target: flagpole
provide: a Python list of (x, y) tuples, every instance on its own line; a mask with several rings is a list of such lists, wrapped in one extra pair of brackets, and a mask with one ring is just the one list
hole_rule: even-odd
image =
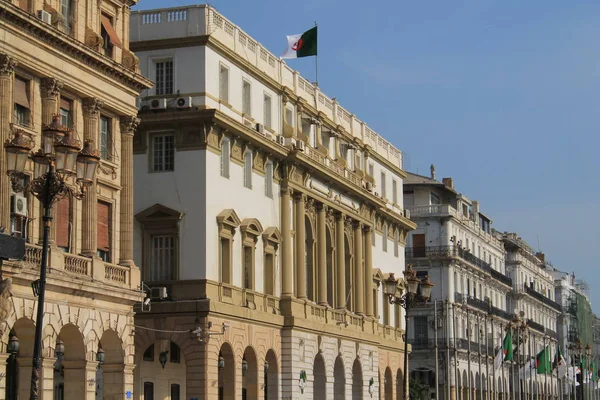
[(434, 332), (435, 364), (435, 379), (436, 383), (435, 388), (435, 396), (436, 400), (439, 400), (439, 355), (438, 340), (437, 305), (438, 301), (437, 298), (434, 302)]
[(450, 318), (450, 304), (449, 299), (446, 299), (445, 315), (446, 325), (445, 323), (446, 330), (445, 328), (446, 338), (446, 358), (447, 390), (447, 400), (451, 400), (451, 369), (450, 346), (450, 324), (449, 326)]
[(473, 390), (472, 386), (474, 383), (474, 379), (472, 379), (471, 370), (471, 341), (472, 331), (469, 316), (469, 310), (467, 306), (466, 311), (467, 318), (466, 319), (468, 326), (467, 332), (468, 332), (467, 338), (468, 342), (467, 350), (468, 354), (468, 391), (468, 400), (472, 400), (472, 394)]
[(482, 333), (480, 316), (481, 315), (477, 314), (478, 336), (478, 366), (479, 382), (477, 382), (476, 386), (479, 386), (479, 392), (480, 393), (476, 394), (476, 398), (482, 398), (483, 394), (483, 383), (481, 365), (481, 354), (482, 356), (481, 347), (481, 333)]
[[(515, 390), (515, 381), (514, 364), (515, 360), (513, 355), (513, 359), (511, 361), (511, 370), (509, 374), (509, 381), (508, 379), (509, 387), (509, 391), (508, 391), (510, 395), (514, 396)], [(511, 342), (512, 340), (512, 336), (513, 330), (512, 323), (509, 323), (509, 328), (511, 332)]]
[[(315, 56), (315, 83), (317, 87), (319, 86), (318, 79), (318, 50), (317, 53)], [(319, 26), (318, 25), (317, 21), (315, 21), (315, 27)]]
[(459, 375), (458, 370), (457, 344), (456, 323), (457, 323), (456, 316), (456, 305), (454, 302), (452, 305), (453, 334), (454, 350), (454, 364), (455, 368), (454, 372), (455, 378), (455, 399), (463, 399), (462, 393), (457, 393), (459, 386), (460, 386), (462, 391), (462, 386), (458, 384), (461, 378)]
[[(503, 394), (501, 396), (503, 400), (504, 400), (504, 390), (506, 387), (506, 383), (504, 369), (504, 360), (503, 358), (501, 365), (501, 381), (500, 379), (501, 385), (501, 391), (502, 389), (501, 393), (499, 388), (498, 392)], [(502, 327), (502, 323), (500, 323), (500, 336), (502, 339), (502, 331), (503, 333)], [(502, 348), (503, 347), (503, 343), (501, 343)], [(497, 397), (500, 398), (500, 396)]]
[[(546, 398), (548, 398), (548, 393), (547, 376), (547, 370), (544, 376), (544, 389)], [(544, 344), (544, 348), (545, 350), (547, 336), (545, 334), (543, 340)]]

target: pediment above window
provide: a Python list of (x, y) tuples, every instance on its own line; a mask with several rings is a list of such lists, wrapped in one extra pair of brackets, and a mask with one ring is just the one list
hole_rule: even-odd
[(240, 225), (240, 229), (243, 234), (250, 234), (257, 237), (262, 233), (264, 229), (263, 228), (259, 221), (255, 218), (247, 218), (242, 221)]
[(217, 223), (221, 226), (227, 226), (234, 229), (241, 225), (241, 219), (237, 216), (236, 212), (232, 209), (226, 209), (221, 212), (217, 217)]
[(280, 244), (282, 241), (281, 233), (277, 227), (268, 227), (264, 232), (262, 236), (264, 241), (271, 242), (276, 244)]
[(176, 223), (182, 219), (183, 213), (172, 209), (158, 203), (139, 213), (135, 216), (136, 220), (143, 224), (147, 223), (160, 222), (167, 222)]

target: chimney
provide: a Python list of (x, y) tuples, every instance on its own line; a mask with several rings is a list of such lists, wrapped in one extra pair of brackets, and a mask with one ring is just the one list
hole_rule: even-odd
[(479, 213), (479, 202), (477, 201), (472, 201), (473, 209), (474, 213), (477, 214)]
[(451, 177), (447, 177), (442, 179), (442, 183), (447, 187), (451, 189), (454, 189), (453, 179)]
[(542, 252), (537, 252), (536, 255), (537, 258), (541, 260), (540, 261), (544, 264), (546, 263), (545, 256), (546, 255)]
[(431, 163), (430, 170), (431, 179), (435, 179), (435, 175), (436, 169), (435, 171), (435, 166), (436, 165), (432, 164)]

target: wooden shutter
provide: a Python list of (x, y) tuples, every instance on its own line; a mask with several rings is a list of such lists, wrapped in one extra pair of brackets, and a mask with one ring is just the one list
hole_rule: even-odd
[(68, 99), (61, 97), (60, 100), (60, 108), (65, 110), (67, 111), (71, 111), (71, 101)]
[(29, 96), (28, 89), (28, 82), (24, 80), (17, 77), (14, 81), (14, 96), (13, 94), (14, 102), (17, 104), (30, 110)]
[(56, 208), (56, 244), (58, 247), (67, 248), (69, 247), (70, 215), (71, 202), (69, 198), (63, 198), (57, 203)]
[(110, 222), (110, 204), (102, 202), (98, 202), (97, 207), (97, 246), (98, 250), (106, 251), (110, 251), (110, 234), (109, 236), (110, 228), (109, 230)]
[(416, 257), (424, 257), (426, 252), (425, 243), (425, 235), (423, 234), (414, 234), (412, 238), (413, 240), (413, 256)]
[(112, 23), (111, 19), (107, 16), (103, 14), (101, 16), (101, 23), (104, 28), (106, 31), (110, 39), (110, 41), (113, 46), (120, 47), (122, 46), (121, 42), (112, 24)]

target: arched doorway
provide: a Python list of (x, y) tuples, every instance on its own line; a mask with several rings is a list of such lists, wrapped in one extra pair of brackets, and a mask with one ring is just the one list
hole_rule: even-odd
[(342, 357), (338, 356), (335, 361), (334, 368), (334, 400), (345, 400), (346, 384), (346, 380), (344, 367)]
[(363, 400), (363, 386), (362, 368), (359, 360), (357, 358), (354, 362), (352, 370), (352, 400)]
[(403, 397), (404, 378), (401, 369), (398, 369), (396, 375), (396, 397), (397, 399), (404, 400)]
[(228, 343), (224, 343), (220, 349), (218, 357), (218, 370), (219, 400), (232, 399), (235, 397), (235, 363), (233, 350)]
[(57, 361), (54, 386), (55, 388), (55, 399), (65, 399), (86, 398), (87, 384), (86, 369), (81, 366), (86, 364), (86, 354), (83, 336), (75, 324), (66, 324), (59, 332), (58, 339), (64, 343), (64, 356), (57, 357)]
[(314, 375), (313, 392), (313, 399), (326, 399), (326, 373), (325, 360), (320, 352), (315, 358), (314, 362), (313, 377)]
[(19, 340), (19, 349), (16, 356), (16, 361), (13, 367), (14, 376), (13, 387), (20, 398), (29, 398), (31, 374), (31, 364), (33, 352), (35, 332), (35, 326), (32, 320), (27, 318), (21, 318), (15, 322), (12, 331)]
[(258, 400), (258, 391), (259, 387), (258, 382), (258, 371), (257, 358), (255, 352), (251, 347), (247, 347), (244, 352), (241, 365), (242, 375), (242, 400)]
[(266, 380), (265, 385), (266, 391), (265, 398), (268, 400), (274, 400), (279, 399), (279, 388), (278, 363), (277, 358), (273, 350), (270, 349), (266, 355), (267, 368), (265, 368), (265, 378)]
[(98, 348), (98, 352), (101, 349), (104, 354), (104, 362), (98, 366), (96, 381), (97, 390), (96, 397), (98, 400), (106, 398), (121, 398), (125, 397), (124, 353), (122, 341), (115, 330), (110, 329), (103, 332)]
[[(145, 348), (138, 361), (135, 374), (137, 379), (143, 379), (141, 390), (144, 394), (144, 398), (157, 399), (170, 398), (173, 400), (186, 399), (186, 377), (187, 371), (186, 362), (182, 351), (178, 344), (169, 340), (157, 340), (152, 344)], [(107, 347), (104, 341), (104, 335), (101, 343), (103, 347)], [(109, 357), (107, 353), (105, 365), (108, 361)], [(105, 381), (105, 389), (107, 389), (107, 385)], [(103, 372), (107, 374), (107, 369)], [(105, 377), (106, 382), (109, 377)]]
[(393, 379), (391, 370), (388, 366), (385, 371), (384, 378), (384, 399), (387, 400), (393, 400), (393, 384), (392, 379)]
[(314, 265), (315, 259), (315, 237), (312, 223), (309, 217), (305, 216), (305, 241), (306, 263), (306, 290), (307, 298), (312, 301), (316, 301), (315, 269)]

